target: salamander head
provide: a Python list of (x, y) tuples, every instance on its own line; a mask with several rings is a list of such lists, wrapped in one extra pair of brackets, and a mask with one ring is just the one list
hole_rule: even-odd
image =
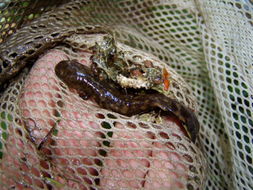
[(69, 68), (68, 70), (69, 66), (70, 68), (69, 61), (65, 60), (60, 62), (56, 65), (55, 69), (55, 73), (60, 79), (67, 78), (68, 75), (69, 77)]
[[(75, 60), (64, 60), (60, 62), (55, 66), (55, 72), (58, 78), (59, 78), (65, 82), (67, 83), (76, 81), (76, 77), (79, 75), (83, 76), (84, 77), (88, 75), (92, 75), (92, 74), (89, 68), (86, 66), (79, 63)], [(80, 72), (81, 70), (81, 74)]]

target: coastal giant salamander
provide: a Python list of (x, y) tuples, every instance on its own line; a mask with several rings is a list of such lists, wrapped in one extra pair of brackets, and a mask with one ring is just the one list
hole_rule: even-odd
[(113, 81), (101, 80), (92, 72), (90, 68), (86, 66), (81, 64), (74, 60), (65, 60), (58, 63), (55, 68), (55, 72), (58, 78), (60, 78), (69, 88), (74, 89), (81, 95), (85, 95), (94, 99), (97, 104), (101, 107), (118, 113), (123, 115), (130, 116), (151, 111), (158, 108), (164, 111), (169, 112), (175, 115), (182, 123), (193, 142), (195, 142), (199, 129), (199, 124), (194, 112), (177, 101), (166, 96), (158, 92), (150, 94), (146, 94), (136, 95), (123, 93), (112, 86)]

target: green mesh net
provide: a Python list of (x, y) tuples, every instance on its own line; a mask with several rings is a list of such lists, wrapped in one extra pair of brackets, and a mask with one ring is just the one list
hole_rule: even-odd
[[(0, 3), (0, 53), (2, 61), (0, 67), (1, 96), (0, 107), (0, 184), (3, 189), (187, 189), (238, 189), (248, 190), (253, 188), (253, 168), (252, 164), (253, 122), (252, 116), (253, 106), (253, 56), (252, 41), (253, 37), (252, 20), (253, 2), (249, 0), (153, 0), (71, 1), (17, 1), (5, 0)], [(195, 108), (194, 98), (187, 101), (188, 94), (185, 88), (193, 92), (189, 96), (197, 99), (197, 114), (201, 127), (199, 137), (199, 144), (196, 145), (184, 138), (167, 138), (163, 136), (174, 134), (175, 129), (166, 131), (162, 128), (154, 128), (152, 124), (134, 118), (128, 119), (116, 114), (95, 108), (92, 103), (81, 103), (77, 95), (64, 87), (54, 75), (52, 66), (64, 59), (76, 59), (85, 64), (89, 64), (90, 53), (73, 50), (70, 46), (78, 46), (81, 42), (73, 42), (72, 37), (77, 34), (85, 37), (86, 33), (96, 33), (96, 28), (103, 30), (112, 30), (121, 48), (128, 53), (129, 59), (141, 62), (148, 60), (179, 74), (181, 77), (176, 74), (175, 81), (183, 81), (177, 89), (177, 82), (172, 88), (172, 96), (182, 100), (184, 104)], [(56, 123), (58, 127), (52, 133), (44, 149), (39, 151), (36, 147)], [(40, 45), (58, 36), (57, 45), (42, 50)], [(33, 142), (27, 138), (27, 126), (31, 127), (35, 138)], [(17, 73), (14, 69), (22, 71)], [(59, 43), (65, 41), (65, 45)], [(117, 150), (122, 151), (120, 155)]]

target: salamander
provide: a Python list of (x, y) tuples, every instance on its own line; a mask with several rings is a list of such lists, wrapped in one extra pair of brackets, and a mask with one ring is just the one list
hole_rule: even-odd
[(100, 107), (101, 107), (126, 116), (131, 116), (142, 113), (148, 112), (158, 108), (164, 111), (169, 112), (176, 116), (180, 120), (188, 134), (193, 142), (195, 142), (199, 129), (199, 123), (196, 116), (193, 111), (177, 101), (168, 97), (163, 94), (158, 92), (150, 94), (126, 94), (121, 91), (115, 86), (113, 81), (107, 81), (110, 79), (103, 80), (99, 79), (96, 74), (93, 73), (90, 68), (77, 62), (76, 60), (64, 60), (55, 65), (55, 72), (57, 77), (66, 84), (69, 88), (74, 89), (81, 95), (86, 99), (91, 96)]

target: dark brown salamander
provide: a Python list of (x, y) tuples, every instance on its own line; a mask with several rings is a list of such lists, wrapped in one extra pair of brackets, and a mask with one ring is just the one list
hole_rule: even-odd
[(193, 111), (184, 106), (180, 103), (160, 93), (139, 95), (135, 95), (125, 94), (108, 84), (109, 83), (115, 83), (110, 81), (101, 80), (86, 66), (81, 64), (74, 60), (70, 61), (66, 60), (58, 63), (55, 68), (55, 72), (58, 77), (70, 88), (77, 90), (79, 94), (84, 95), (91, 96), (95, 100), (97, 104), (103, 108), (119, 113), (123, 115), (130, 116), (154, 110), (154, 109), (159, 108), (164, 111), (170, 112), (177, 116), (184, 126), (188, 134), (191, 138), (193, 142), (195, 142), (199, 129), (199, 124), (197, 119)]

